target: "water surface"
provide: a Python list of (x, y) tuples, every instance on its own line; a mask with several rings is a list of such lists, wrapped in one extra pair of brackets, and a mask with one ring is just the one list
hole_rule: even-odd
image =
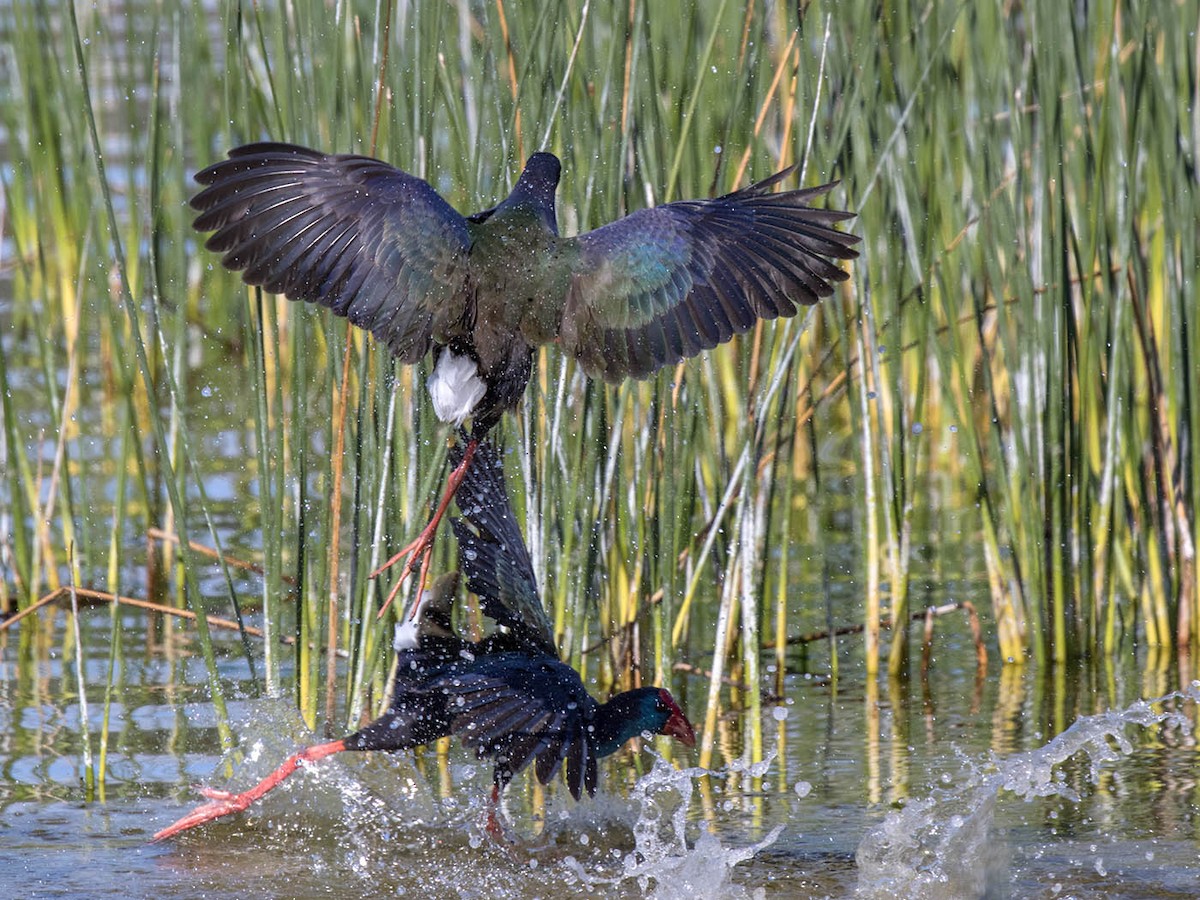
[[(514, 843), (496, 847), (480, 830), (491, 773), (455, 747), (450, 754), (341, 754), (298, 774), (250, 810), (158, 845), (147, 839), (198, 801), (191, 783), (246, 787), (298, 746), (314, 740), (287, 701), (249, 698), (250, 684), (232, 641), (224, 641), (227, 686), (241, 751), (227, 775), (198, 659), (180, 639), (125, 652), (114, 686), (110, 718), (109, 774), (102, 792), (89, 797), (81, 781), (80, 710), (64, 612), (52, 612), (0, 635), (0, 843), (5, 849), (0, 896), (95, 897), (125, 895), (218, 897), (425, 896), (432, 887), (445, 896), (525, 897), (606, 894), (636, 896), (846, 896), (1193, 897), (1200, 872), (1195, 773), (1194, 704), (1177, 698), (1149, 709), (1133, 705), (1138, 693), (1159, 681), (1151, 671), (1111, 671), (1107, 694), (1090, 690), (1091, 671), (1080, 668), (1055, 685), (1032, 670), (1011, 667), (976, 684), (970, 646), (949, 626), (928, 679), (894, 691), (867, 689), (849, 646), (838, 682), (815, 671), (788, 675), (785, 702), (768, 710), (765, 725), (773, 758), (754, 772), (723, 771), (704, 778), (685, 754), (672, 765), (651, 752), (621, 753), (608, 761), (597, 798), (577, 804), (557, 785), (537, 796), (523, 777), (508, 790), (505, 809)], [(81, 613), (93, 755), (99, 744), (109, 632), (106, 608)], [(120, 631), (133, 643), (155, 625), (142, 614), (125, 614)]]

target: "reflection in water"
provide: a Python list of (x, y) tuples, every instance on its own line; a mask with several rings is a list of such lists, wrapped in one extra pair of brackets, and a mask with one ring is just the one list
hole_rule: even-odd
[(1022, 746), (1025, 735), (1024, 728), (1023, 712), (1027, 698), (1026, 693), (1026, 671), (1023, 666), (1010, 665), (1000, 668), (1000, 688), (997, 694), (997, 701), (992, 718), (992, 737), (991, 746), (994, 753), (1004, 755), (1016, 751)]
[(864, 749), (867, 769), (867, 786), (866, 797), (868, 802), (873, 805), (880, 804), (882, 795), (880, 752), (881, 728), (879, 704), (879, 686), (877, 680), (871, 679), (865, 683), (865, 700), (864, 704), (865, 726), (865, 745)]
[(888, 803), (893, 806), (904, 803), (909, 797), (911, 773), (911, 754), (906, 750), (911, 744), (911, 731), (908, 680), (894, 677), (887, 679), (888, 703), (892, 712), (894, 735), (894, 739), (889, 742), (889, 762), (891, 774), (888, 796)]

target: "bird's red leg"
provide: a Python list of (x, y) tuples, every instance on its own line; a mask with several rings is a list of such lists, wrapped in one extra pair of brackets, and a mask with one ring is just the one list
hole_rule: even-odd
[(243, 810), (275, 787), (304, 764), (312, 762), (346, 749), (344, 739), (307, 747), (291, 755), (273, 772), (247, 791), (237, 794), (203, 787), (199, 791), (211, 801), (203, 804), (171, 825), (159, 831), (153, 836), (152, 841), (160, 841), (201, 824)]
[(462, 460), (451, 473), (448, 479), (445, 492), (433, 516), (426, 527), (416, 539), (371, 573), (370, 578), (376, 577), (406, 555), (408, 559), (398, 581), (389, 594), (376, 618), (382, 618), (409, 574), (421, 564), (420, 581), (423, 585), (428, 569), (434, 535), (452, 499), (455, 495), (470, 465), (479, 443), (478, 439), (472, 438), (467, 441)]
[(485, 827), (485, 831), (494, 842), (501, 844), (506, 843), (506, 838), (497, 816), (500, 791), (499, 785), (494, 785), (487, 811), (487, 819)]

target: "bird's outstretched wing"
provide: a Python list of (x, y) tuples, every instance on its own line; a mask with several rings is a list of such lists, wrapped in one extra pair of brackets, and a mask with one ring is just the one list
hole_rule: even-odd
[(466, 669), (451, 671), (424, 684), (422, 691), (446, 695), (445, 707), (451, 715), (451, 731), (480, 758), (491, 757), (496, 763), (495, 777), (501, 786), (533, 762), (539, 782), (549, 783), (566, 761), (567, 784), (573, 796), (578, 800), (583, 790), (594, 794), (597, 782), (597, 757), (588, 725), (594, 718), (597, 704), (587, 693), (574, 670), (553, 658), (537, 658), (524, 653), (506, 653), (488, 657)]
[[(505, 488), (502, 461), (492, 444), (485, 440), (479, 446), (455, 497), (463, 518), (451, 520), (459, 548), (459, 567), (466, 577), (468, 589), (480, 598), (484, 614), (511, 631), (518, 644), (557, 659), (558, 653), (551, 623), (540, 598), (530, 558)], [(461, 459), (464, 448), (457, 444), (451, 451), (451, 463), (456, 465)]]
[(629, 376), (644, 377), (666, 365), (691, 357), (753, 327), (757, 320), (794, 315), (799, 305), (808, 305), (833, 293), (833, 284), (849, 277), (832, 260), (856, 258), (858, 237), (831, 227), (854, 214), (810, 207), (807, 202), (830, 191), (836, 184), (775, 193), (770, 190), (794, 171), (788, 169), (746, 188), (715, 199), (674, 202), (637, 212), (576, 238), (575, 252), (560, 256), (572, 269), (559, 335), (564, 351), (577, 358), (587, 373), (613, 381)]
[(256, 143), (231, 150), (228, 158), (196, 174), (195, 180), (206, 187), (190, 201), (200, 214), (193, 223), (198, 230), (215, 232), (206, 241), (208, 249), (222, 254), (225, 267), (243, 272), (243, 281), (290, 298), (320, 304), (375, 334), (403, 363), (416, 363), (428, 352), (431, 336), (440, 336), (456, 325), (465, 307), (466, 260), (471, 238), (467, 221), (424, 181), (377, 160), (355, 155), (328, 155), (290, 144)]

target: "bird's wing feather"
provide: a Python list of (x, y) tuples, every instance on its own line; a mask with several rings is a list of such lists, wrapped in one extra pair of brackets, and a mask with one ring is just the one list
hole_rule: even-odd
[(490, 757), (497, 761), (498, 778), (503, 782), (536, 761), (536, 776), (545, 784), (567, 760), (568, 787), (578, 799), (582, 788), (595, 792), (595, 755), (586, 723), (594, 718), (596, 705), (573, 670), (554, 659), (538, 658), (518, 653), (507, 653), (481, 660), (471, 668), (452, 671), (430, 680), (420, 691), (444, 694), (453, 732), (480, 758)]
[(261, 143), (236, 148), (227, 158), (194, 176), (204, 188), (190, 202), (200, 213), (194, 224), (199, 231), (213, 231), (205, 246), (223, 255), (223, 265), (242, 272), (244, 281), (290, 298), (320, 304), (377, 335), (403, 363), (418, 362), (428, 350), (431, 338), (450, 333), (464, 316), (468, 281), (466, 260), (471, 238), (467, 221), (424, 181), (377, 160), (355, 155), (328, 155), (294, 145)]
[[(484, 614), (509, 629), (520, 644), (554, 658), (558, 656), (552, 624), (543, 607), (529, 555), (505, 488), (502, 461), (492, 445), (485, 441), (479, 445), (474, 458), (456, 494), (456, 501), (464, 519), (451, 521), (459, 546), (459, 566), (466, 577), (468, 589), (480, 597)], [(452, 463), (461, 458), (461, 447), (452, 449)]]
[(559, 332), (562, 347), (590, 373), (614, 382), (626, 376), (645, 377), (660, 368), (709, 349), (753, 327), (756, 320), (795, 315), (798, 305), (808, 305), (833, 293), (833, 284), (849, 277), (832, 260), (855, 258), (858, 238), (831, 227), (853, 214), (808, 206), (808, 201), (831, 190), (835, 184), (771, 194), (770, 189), (792, 171), (787, 170), (745, 189), (711, 200), (682, 201), (642, 210), (576, 238), (575, 252), (560, 255), (572, 269)]
[(567, 767), (566, 772), (568, 787), (573, 796), (577, 799), (581, 796), (582, 791), (585, 786), (590, 796), (595, 793), (597, 764), (591, 745), (586, 741), (576, 741), (568, 749), (565, 755)]

